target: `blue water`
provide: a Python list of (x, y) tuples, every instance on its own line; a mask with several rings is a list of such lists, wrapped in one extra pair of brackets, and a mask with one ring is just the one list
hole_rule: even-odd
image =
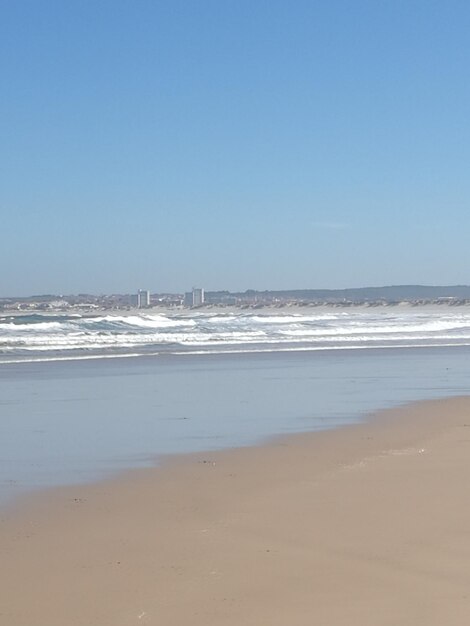
[(256, 443), (272, 435), (330, 428), (355, 421), (371, 411), (409, 401), (468, 393), (470, 377), (470, 348), (466, 347), (433, 348), (239, 354), (172, 355), (121, 359), (5, 364), (0, 366), (0, 502), (24, 491), (40, 487), (89, 481), (126, 468), (155, 464), (165, 454), (215, 449)]
[(407, 306), (337, 308), (332, 306), (259, 310), (215, 311), (211, 309), (172, 312), (164, 314), (155, 309), (129, 314), (117, 311), (106, 315), (85, 316), (67, 314), (0, 316), (0, 363), (108, 357), (181, 353), (287, 351), (338, 349), (373, 349), (391, 347), (470, 346), (470, 311), (468, 306)]

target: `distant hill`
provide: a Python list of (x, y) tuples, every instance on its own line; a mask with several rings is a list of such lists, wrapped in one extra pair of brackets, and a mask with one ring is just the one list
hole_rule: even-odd
[(223, 300), (231, 297), (243, 300), (251, 300), (256, 298), (262, 300), (294, 300), (314, 302), (337, 302), (346, 301), (357, 302), (378, 301), (382, 300), (388, 302), (424, 300), (436, 300), (441, 298), (470, 299), (470, 285), (442, 286), (402, 285), (395, 286), (350, 288), (346, 289), (326, 289), (282, 290), (277, 291), (267, 290), (263, 291), (249, 290), (242, 292), (206, 292), (206, 299), (210, 301)]

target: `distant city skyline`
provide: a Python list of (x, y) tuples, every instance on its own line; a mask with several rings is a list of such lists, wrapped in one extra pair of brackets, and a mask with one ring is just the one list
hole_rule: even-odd
[(446, 2), (309, 1), (261, 0), (236, 2), (165, 0), (161, 2), (120, 0), (72, 3), (28, 0), (4, 3), (0, 25), (0, 55), (3, 59), (0, 107), (0, 202), (2, 241), (0, 248), (0, 297), (50, 293), (134, 293), (138, 284), (157, 292), (183, 293), (196, 284), (212, 290), (339, 288), (412, 284), (440, 285), (467, 284), (470, 264), (470, 127), (467, 115), (470, 108), (470, 4), (457, 0)]
[(114, 300), (125, 306), (132, 306), (136, 308), (146, 308), (159, 304), (155, 297), (163, 297), (163, 301), (170, 301), (174, 304), (180, 303), (190, 307), (199, 306), (217, 301), (225, 301), (227, 297), (231, 300), (236, 296), (242, 299), (247, 298), (290, 299), (298, 301), (307, 300), (328, 300), (329, 296), (336, 300), (340, 299), (345, 300), (354, 299), (378, 301), (382, 299), (396, 302), (400, 300), (412, 301), (417, 300), (441, 300), (470, 301), (470, 284), (450, 285), (410, 285), (357, 286), (352, 286), (348, 288), (334, 289), (311, 288), (299, 289), (274, 290), (262, 289), (258, 290), (250, 289), (231, 291), (226, 289), (218, 290), (207, 290), (200, 287), (184, 292), (174, 292), (140, 289), (135, 292), (107, 292), (95, 293), (91, 292), (73, 293), (52, 293), (0, 296), (0, 306), (17, 298), (22, 301), (51, 302), (60, 303), (55, 298), (77, 302), (91, 302), (88, 298), (99, 300)]

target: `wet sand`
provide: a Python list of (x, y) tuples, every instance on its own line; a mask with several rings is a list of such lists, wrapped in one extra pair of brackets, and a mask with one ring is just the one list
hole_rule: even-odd
[(172, 458), (161, 468), (132, 471), (116, 479), (85, 486), (55, 489), (33, 495), (0, 513), (0, 624), (6, 626), (127, 626), (132, 624), (173, 626), (354, 625), (460, 625), (468, 623), (470, 607), (470, 398), (456, 398), (415, 404), (384, 412), (365, 423), (320, 433), (300, 435), (275, 440), (263, 446)]

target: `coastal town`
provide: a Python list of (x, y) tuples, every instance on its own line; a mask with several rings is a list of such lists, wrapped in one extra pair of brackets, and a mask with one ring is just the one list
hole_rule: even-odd
[(90, 313), (104, 311), (132, 311), (136, 309), (163, 309), (231, 308), (250, 309), (296, 307), (300, 308), (325, 306), (342, 307), (350, 307), (361, 306), (365, 307), (442, 305), (453, 306), (470, 306), (470, 286), (431, 287), (413, 286), (345, 289), (341, 290), (303, 290), (267, 291), (247, 290), (243, 292), (217, 291), (208, 291), (200, 287), (195, 287), (184, 293), (160, 293), (141, 288), (130, 294), (79, 294), (63, 295), (51, 294), (16, 297), (0, 297), (0, 313), (21, 312), (45, 313), (50, 312)]

